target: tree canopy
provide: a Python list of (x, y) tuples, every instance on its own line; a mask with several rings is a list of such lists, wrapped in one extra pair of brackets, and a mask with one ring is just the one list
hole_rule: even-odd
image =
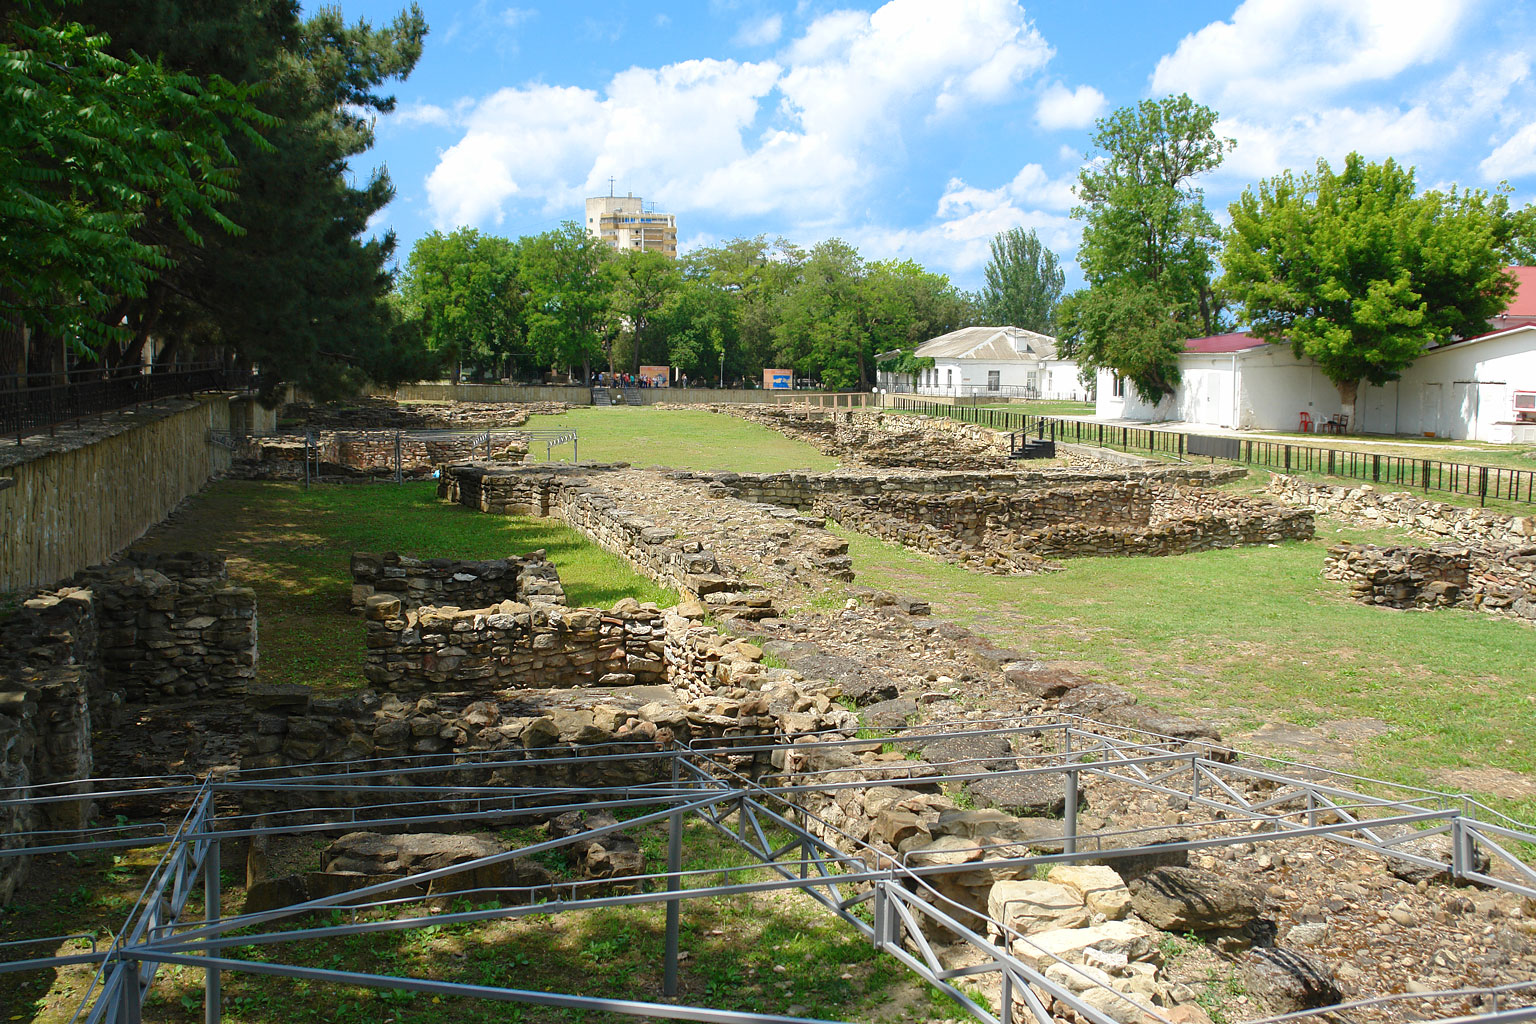
[(0, 102), (8, 114), (0, 120), (0, 313), (6, 341), (0, 344), (0, 373), (19, 370), (23, 328), (44, 344), (61, 342), (81, 354), (95, 353), (126, 337), (119, 327), (121, 303), (143, 298), (157, 277), (177, 265), (169, 235), (188, 246), (203, 246), (215, 235), (239, 235), (243, 231), (225, 211), (233, 205), (237, 179), (235, 145), (255, 153), (271, 150), (257, 133), (276, 124), (251, 103), (251, 89), (212, 74), (201, 79), (132, 53), (120, 58), (107, 51), (110, 39), (64, 17), (67, 5), (53, 0), (33, 0), (17, 5), (0, 23)]
[(1413, 171), (1394, 162), (1371, 163), (1352, 153), (1338, 173), (1321, 159), (1314, 172), (1298, 175), (1288, 171), (1245, 191), (1231, 206), (1232, 223), (1224, 254), (1227, 289), (1242, 306), (1242, 316), (1258, 336), (1290, 343), (1298, 357), (1311, 357), (1340, 391), (1342, 405), (1351, 413), (1360, 380), (1379, 385), (1395, 378), (1431, 345), (1487, 331), (1488, 319), (1504, 309), (1513, 293), (1513, 279), (1502, 269), (1515, 227), (1504, 194), (1477, 191), (1417, 192)]
[(1055, 311), (1064, 290), (1065, 274), (1055, 253), (1043, 244), (1034, 231), (1016, 227), (995, 235), (990, 244), (990, 258), (983, 271), (985, 281), (981, 302), (985, 317), (997, 326), (1013, 326), (1051, 336), (1056, 334)]
[[(1194, 179), (1218, 167), (1235, 143), (1216, 134), (1217, 113), (1182, 94), (1123, 108), (1098, 121), (1093, 140), (1098, 154), (1080, 172), (1074, 216), (1085, 222), (1078, 260), (1087, 284), (1066, 307), (1062, 335), (1069, 345), (1077, 347), (1088, 369), (1108, 368), (1130, 381), (1141, 398), (1152, 403), (1170, 393), (1179, 381), (1178, 360), (1184, 337), (1213, 333), (1221, 323), (1223, 303), (1214, 282), (1214, 255), (1221, 235)], [(1151, 328), (1135, 337), (1111, 333), (1111, 326), (1127, 327), (1127, 318)], [(1129, 310), (1115, 308), (1121, 301), (1130, 303)]]

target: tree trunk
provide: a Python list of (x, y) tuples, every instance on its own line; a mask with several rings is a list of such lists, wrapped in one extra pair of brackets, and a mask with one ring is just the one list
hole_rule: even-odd
[(1346, 382), (1336, 382), (1336, 387), (1340, 395), (1341, 405), (1341, 411), (1346, 418), (1346, 432), (1354, 432), (1359, 428), (1355, 414), (1356, 402), (1358, 396), (1359, 380), (1351, 380)]

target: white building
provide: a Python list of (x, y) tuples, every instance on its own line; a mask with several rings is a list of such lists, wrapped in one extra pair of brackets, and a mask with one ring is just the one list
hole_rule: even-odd
[(675, 215), (645, 210), (643, 200), (631, 193), (625, 197), (609, 196), (589, 198), (585, 200), (586, 228), (588, 235), (600, 239), (618, 251), (659, 251), (674, 259), (678, 256)]
[(919, 358), (933, 358), (935, 367), (919, 372), (912, 388), (918, 395), (1023, 397), (1083, 400), (1088, 392), (1079, 378), (1079, 370), (1075, 361), (1057, 356), (1055, 338), (1014, 327), (969, 327), (924, 342), (913, 354)]
[[(1351, 432), (1427, 436), (1488, 441), (1536, 443), (1536, 324), (1518, 319), (1516, 325), (1440, 346), (1425, 353), (1396, 380), (1380, 387), (1361, 386), (1355, 402), (1356, 421), (1347, 426)], [(1310, 359), (1297, 359), (1288, 344), (1271, 344), (1242, 333), (1191, 340), (1180, 360), (1182, 381), (1175, 393), (1153, 406), (1141, 401), (1130, 386), (1108, 371), (1100, 371), (1096, 417), (1145, 421), (1179, 421), (1197, 427), (1298, 431), (1306, 414), (1313, 430), (1342, 413), (1338, 391)]]

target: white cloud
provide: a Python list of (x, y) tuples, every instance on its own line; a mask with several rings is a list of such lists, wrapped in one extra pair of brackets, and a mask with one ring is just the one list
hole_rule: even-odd
[(458, 38), (466, 49), (473, 50), (488, 42), (505, 56), (514, 55), (518, 49), (515, 29), (537, 15), (537, 10), (513, 6), (493, 7), (488, 0), (479, 0), (474, 4), (457, 12), (443, 32), (443, 43), (451, 43)]
[(394, 112), (387, 116), (388, 122), (405, 127), (422, 125), (447, 126), (453, 124), (457, 119), (453, 111), (439, 105), (428, 103), (406, 103), (398, 106)]
[(444, 153), (428, 180), (428, 196), (438, 226), (501, 221), (503, 203), (512, 198), (540, 202), (546, 210), (572, 209), (611, 175), (643, 184), (644, 194), (675, 212), (710, 210), (737, 217), (787, 211), (802, 222), (839, 218), (848, 202), (902, 152), (907, 133), (922, 123), (1007, 97), (1021, 78), (1042, 68), (1053, 52), (1027, 20), (1017, 0), (959, 0), (942, 8), (922, 0), (892, 0), (874, 12), (840, 11), (816, 19), (771, 62), (693, 60), (652, 69), (636, 67), (617, 74), (602, 91), (534, 85), (499, 90), (466, 116), (466, 136)]
[(1408, 69), (1442, 56), (1472, 5), (1471, 0), (1348, 0), (1245, 0), (1228, 21), (1214, 22), (1183, 39), (1174, 52), (1161, 58), (1150, 80), (1153, 95), (1185, 92), (1218, 110), (1303, 109), (1309, 102), (1364, 83), (1389, 80)]
[(1536, 173), (1536, 120), (1520, 128), (1517, 132), (1493, 150), (1491, 154), (1480, 163), (1479, 168), (1486, 179), (1493, 181), (1504, 179), (1519, 179)]
[(781, 15), (774, 14), (743, 24), (734, 41), (739, 45), (748, 46), (765, 46), (777, 42), (782, 33), (783, 20)]
[(1035, 118), (1038, 125), (1048, 130), (1090, 127), (1107, 107), (1106, 97), (1099, 90), (1087, 85), (1082, 85), (1072, 91), (1059, 83), (1053, 83), (1042, 95), (1037, 104)]

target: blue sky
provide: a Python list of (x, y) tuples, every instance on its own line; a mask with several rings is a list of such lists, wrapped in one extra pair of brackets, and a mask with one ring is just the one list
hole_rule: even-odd
[[(1416, 165), (1421, 186), (1512, 184), (1520, 203), (1536, 197), (1536, 23), (1530, 4), (1473, 0), (1145, 0), (1127, 3), (897, 0), (882, 5), (750, 0), (651, 3), (421, 2), (431, 31), (417, 71), (396, 89), (399, 109), (380, 121), (373, 161), (388, 166), (399, 196), (374, 225), (397, 231), (403, 257), (418, 236), (464, 224), (512, 237), (581, 218), (581, 200), (614, 186), (676, 214), (682, 248), (760, 232), (807, 244), (835, 235), (856, 243), (867, 258), (911, 257), (974, 289), (993, 233), (1017, 225), (1034, 228), (1071, 266), (1079, 230), (1067, 214), (1095, 117), (1143, 98), (1185, 91), (1218, 110), (1238, 149), (1203, 185), (1217, 212), (1247, 184), (1286, 168), (1309, 168), (1320, 155), (1336, 162), (1352, 149)], [(340, 0), (346, 17), (387, 22), (403, 4), (378, 0)]]

